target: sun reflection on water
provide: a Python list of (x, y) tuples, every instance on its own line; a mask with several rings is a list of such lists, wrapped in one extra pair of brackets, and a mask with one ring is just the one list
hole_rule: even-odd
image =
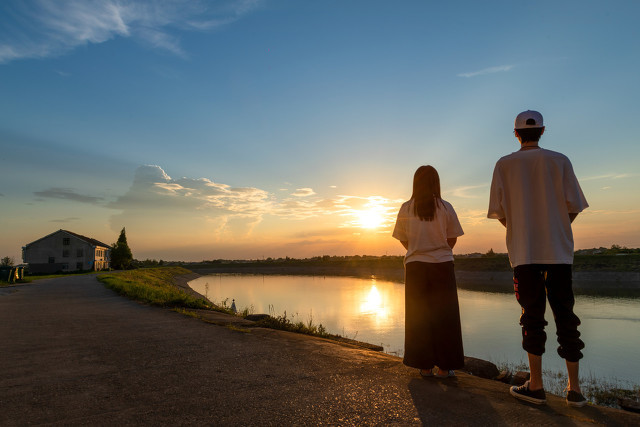
[(362, 314), (373, 315), (376, 317), (376, 321), (380, 322), (385, 320), (389, 317), (389, 312), (381, 295), (374, 280), (369, 291), (364, 298), (360, 306), (360, 311)]

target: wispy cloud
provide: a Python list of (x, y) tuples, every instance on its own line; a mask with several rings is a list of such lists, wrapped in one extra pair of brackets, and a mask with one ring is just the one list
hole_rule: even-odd
[(340, 195), (327, 198), (317, 194), (310, 188), (300, 188), (288, 195), (276, 194), (254, 187), (234, 187), (204, 178), (171, 178), (160, 166), (149, 165), (138, 168), (133, 182), (128, 192), (106, 206), (122, 212), (111, 217), (114, 230), (124, 224), (135, 224), (148, 228), (161, 223), (162, 230), (193, 228), (207, 231), (208, 235), (217, 237), (248, 236), (254, 228), (266, 218), (271, 220), (300, 221), (320, 217), (328, 218), (325, 227), (335, 229), (354, 227), (359, 228), (375, 225), (377, 229), (388, 231), (395, 221), (396, 214), (402, 201), (389, 199), (379, 196), (364, 196)]
[(173, 210), (205, 210), (209, 209), (250, 216), (260, 215), (269, 210), (270, 201), (268, 192), (257, 188), (241, 187), (234, 188), (224, 184), (214, 182), (206, 178), (184, 178), (172, 179), (161, 167), (154, 165), (147, 165), (138, 168), (132, 185), (128, 192), (107, 206), (111, 208), (127, 210), (144, 209), (156, 209), (161, 208)]
[(54, 219), (49, 221), (49, 222), (58, 223), (68, 223), (76, 221), (80, 219), (81, 218), (75, 217), (67, 217), (69, 218)]
[(484, 223), (488, 221), (494, 221), (487, 218), (487, 211), (480, 209), (463, 209), (457, 212), (458, 217), (461, 223), (464, 227), (469, 226), (476, 226)]
[(461, 73), (456, 76), (461, 77), (469, 78), (484, 75), (502, 72), (507, 72), (514, 68), (514, 65), (504, 65), (500, 66), (491, 67), (471, 72)]
[(453, 189), (451, 193), (454, 197), (465, 198), (475, 198), (479, 197), (478, 195), (468, 194), (474, 190), (488, 187), (488, 184), (479, 184), (481, 185), (464, 186)]
[(640, 214), (640, 209), (615, 210), (596, 209), (596, 210), (589, 209), (580, 214), (583, 215), (636, 215)]
[(49, 189), (32, 193), (39, 197), (46, 198), (61, 199), (84, 203), (94, 204), (98, 204), (103, 201), (103, 198), (99, 197), (83, 195), (76, 193), (73, 189), (67, 188), (49, 188)]
[(296, 189), (296, 191), (290, 195), (297, 197), (306, 197), (311, 196), (317, 194), (310, 188), (302, 188), (298, 189)]
[(611, 174), (606, 174), (588, 177), (584, 178), (579, 178), (580, 182), (588, 181), (601, 180), (613, 180), (629, 178), (640, 176), (640, 174), (636, 173), (609, 173)]
[(102, 43), (117, 37), (131, 38), (152, 48), (163, 50), (182, 57), (187, 56), (180, 43), (179, 31), (207, 31), (230, 24), (259, 7), (261, 0), (225, 0), (214, 3), (198, 0), (149, 1), (133, 0), (78, 0), (60, 1), (38, 0), (14, 0), (5, 5), (0, 17), (0, 63), (25, 58), (41, 58), (59, 55), (82, 45)]

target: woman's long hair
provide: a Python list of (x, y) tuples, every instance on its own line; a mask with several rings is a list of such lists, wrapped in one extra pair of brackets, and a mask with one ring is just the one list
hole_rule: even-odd
[(414, 174), (412, 199), (414, 203), (414, 214), (422, 220), (427, 221), (431, 221), (435, 218), (438, 203), (442, 204), (439, 175), (434, 167), (428, 165), (419, 167)]

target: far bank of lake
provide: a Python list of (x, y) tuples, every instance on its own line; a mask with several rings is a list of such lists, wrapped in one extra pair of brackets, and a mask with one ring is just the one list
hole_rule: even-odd
[[(398, 283), (404, 283), (404, 269), (401, 263), (378, 263), (374, 262), (362, 263), (328, 263), (324, 265), (316, 263), (281, 263), (243, 262), (229, 262), (210, 264), (198, 264), (188, 265), (189, 269), (202, 275), (213, 274), (231, 274), (286, 275), (315, 276), (319, 277), (330, 276), (346, 276), (366, 279), (373, 278)], [(587, 271), (574, 268), (573, 279), (574, 290), (577, 295), (591, 295), (640, 297), (640, 271)], [(512, 292), (513, 284), (512, 278), (513, 274), (511, 268), (496, 270), (468, 270), (468, 263), (456, 260), (456, 276), (458, 287), (462, 289), (493, 292)]]

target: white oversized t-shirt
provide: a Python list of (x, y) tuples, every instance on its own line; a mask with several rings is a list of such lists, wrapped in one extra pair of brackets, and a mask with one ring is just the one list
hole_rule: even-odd
[(506, 218), (506, 243), (512, 267), (527, 264), (573, 264), (574, 244), (569, 214), (582, 212), (588, 205), (569, 160), (565, 155), (549, 150), (539, 148), (519, 151), (503, 157), (496, 163), (491, 186), (488, 218), (499, 219)]
[(413, 200), (409, 200), (401, 206), (393, 233), (393, 237), (399, 240), (408, 242), (408, 248), (404, 263), (416, 261), (434, 263), (453, 261), (453, 253), (447, 242), (447, 238), (455, 238), (464, 234), (455, 211), (450, 203), (442, 199), (442, 205), (438, 203), (435, 218), (431, 221), (423, 221), (414, 214)]

